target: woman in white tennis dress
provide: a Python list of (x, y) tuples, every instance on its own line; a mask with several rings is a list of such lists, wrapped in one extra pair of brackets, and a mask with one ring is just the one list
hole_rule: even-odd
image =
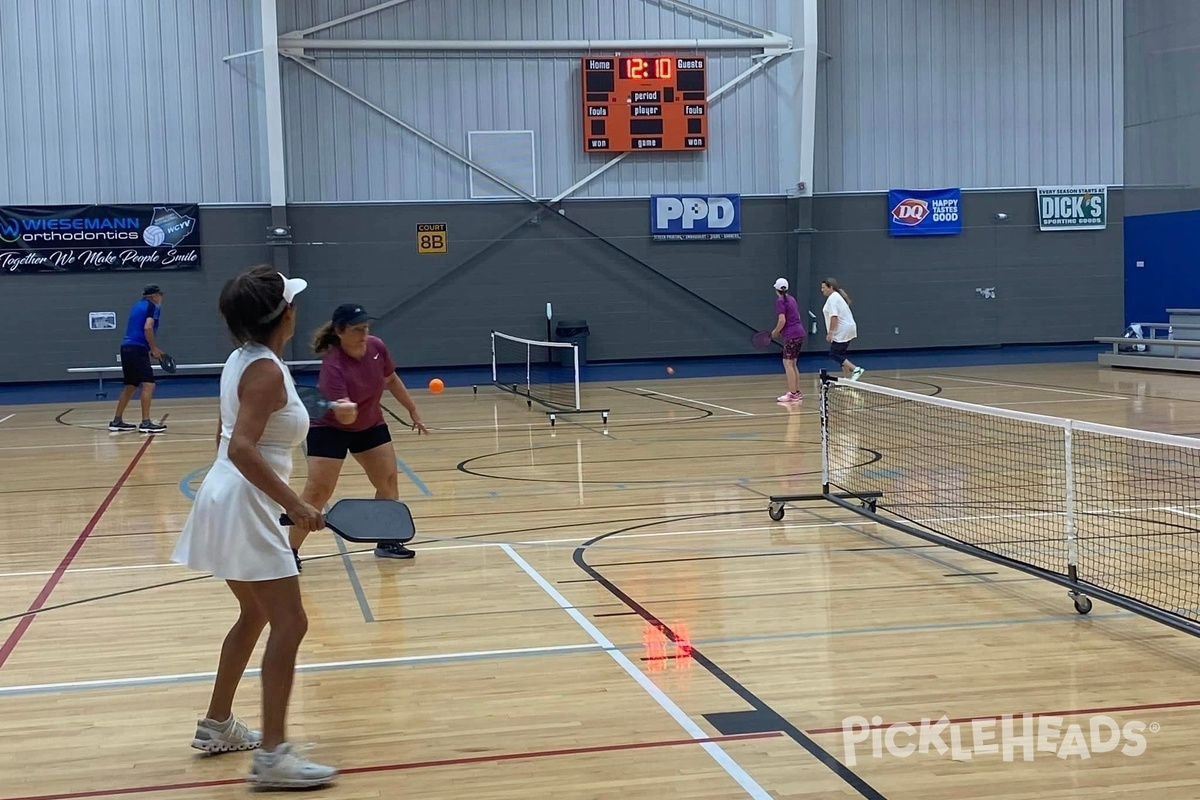
[[(308, 284), (300, 279), (289, 279), (269, 267), (257, 267), (229, 281), (220, 295), (220, 311), (239, 346), (227, 360), (220, 379), (220, 414), (216, 458), (197, 494), (172, 559), (225, 581), (240, 604), (240, 616), (225, 638), (207, 716), (198, 722), (192, 746), (211, 753), (256, 749), (247, 780), (256, 786), (275, 788), (307, 788), (331, 782), (338, 771), (306, 760), (285, 739), (285, 725), (297, 651), (307, 629), (294, 558), (279, 516), (285, 511), (297, 526), (313, 531), (325, 527), (321, 513), (302, 500), (290, 487), (294, 451), (309, 431), (309, 417), (280, 354), (295, 330), (294, 299)], [(231, 712), (234, 695), (255, 646), (268, 623), (270, 631), (262, 666), (263, 731), (252, 730)]]

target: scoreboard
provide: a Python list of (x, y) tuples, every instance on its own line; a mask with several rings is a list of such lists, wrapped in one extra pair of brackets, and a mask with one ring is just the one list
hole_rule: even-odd
[(708, 145), (706, 59), (702, 56), (659, 56), (583, 57), (582, 62), (583, 131), (585, 152), (616, 153), (642, 151), (704, 151)]

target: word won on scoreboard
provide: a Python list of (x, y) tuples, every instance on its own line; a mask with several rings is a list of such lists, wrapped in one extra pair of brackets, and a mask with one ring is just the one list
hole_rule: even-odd
[(583, 57), (582, 62), (584, 152), (685, 151), (702, 151), (708, 148), (706, 58), (698, 56)]

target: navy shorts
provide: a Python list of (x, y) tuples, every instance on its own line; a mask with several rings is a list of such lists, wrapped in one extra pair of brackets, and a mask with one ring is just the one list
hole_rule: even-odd
[(365, 452), (392, 441), (388, 427), (385, 422), (362, 431), (349, 431), (329, 426), (311, 426), (306, 439), (307, 456), (344, 460), (347, 452), (355, 454)]
[(847, 359), (847, 353), (850, 342), (837, 342), (835, 341), (830, 343), (830, 348), (829, 352), (830, 358), (840, 365), (844, 363)]
[(137, 387), (143, 383), (155, 384), (156, 382), (150, 358), (150, 352), (148, 348), (135, 345), (121, 345), (120, 356), (124, 385)]

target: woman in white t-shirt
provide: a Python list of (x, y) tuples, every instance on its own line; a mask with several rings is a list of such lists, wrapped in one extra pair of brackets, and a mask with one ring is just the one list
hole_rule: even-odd
[(825, 278), (820, 285), (821, 292), (826, 298), (823, 311), (827, 334), (826, 339), (830, 344), (830, 357), (840, 365), (843, 373), (851, 380), (856, 381), (864, 374), (864, 369), (853, 364), (846, 355), (850, 343), (857, 335), (856, 322), (849, 306), (849, 297), (838, 285), (834, 278)]

